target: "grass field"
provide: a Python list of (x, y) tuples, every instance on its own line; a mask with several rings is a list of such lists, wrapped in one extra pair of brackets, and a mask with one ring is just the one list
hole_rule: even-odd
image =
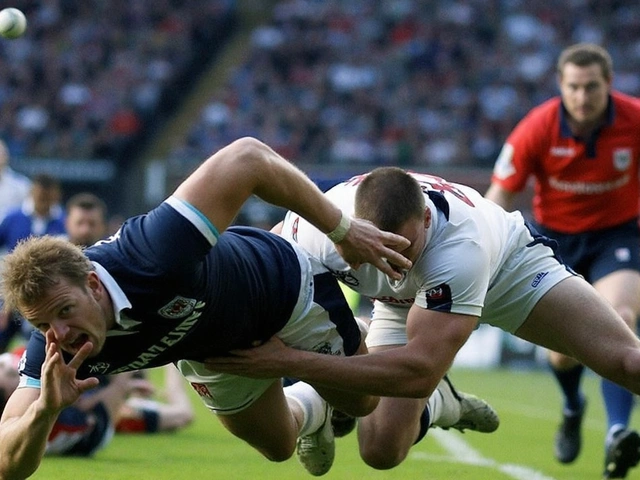
[[(435, 429), (419, 444), (413, 448), (411, 454), (401, 466), (389, 471), (376, 471), (365, 466), (359, 458), (354, 434), (337, 440), (336, 460), (332, 469), (324, 478), (328, 480), (351, 480), (418, 479), (441, 480), (581, 480), (601, 478), (603, 459), (604, 414), (598, 380), (594, 375), (586, 376), (584, 386), (590, 401), (584, 428), (584, 444), (582, 454), (572, 466), (558, 464), (552, 457), (553, 436), (559, 419), (560, 395), (551, 375), (544, 371), (478, 370), (455, 368), (450, 376), (459, 389), (474, 393), (488, 400), (500, 414), (501, 425), (497, 432), (490, 434), (447, 432)], [(241, 479), (282, 480), (311, 478), (294, 458), (284, 463), (272, 464), (223, 429), (204, 407), (196, 404), (197, 420), (192, 426), (175, 434), (151, 436), (116, 436), (112, 444), (92, 459), (46, 458), (38, 471), (32, 478), (45, 480), (176, 479)], [(628, 478), (640, 478), (639, 469), (631, 471)]]

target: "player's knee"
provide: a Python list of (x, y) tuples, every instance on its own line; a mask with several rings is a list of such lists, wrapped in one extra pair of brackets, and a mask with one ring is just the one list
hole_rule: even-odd
[(277, 442), (274, 444), (272, 444), (266, 447), (256, 447), (264, 457), (268, 459), (269, 461), (277, 463), (287, 461), (292, 457), (295, 450), (295, 443), (290, 444), (287, 442)]
[(365, 463), (372, 468), (380, 470), (384, 470), (391, 469), (397, 466), (406, 458), (407, 452), (400, 449), (392, 442), (367, 442), (360, 445), (360, 456)]
[(633, 393), (640, 394), (640, 348), (635, 348), (633, 349), (628, 349), (622, 358), (622, 367), (621, 369), (624, 377), (627, 383), (633, 383), (633, 387), (629, 389), (635, 392)]

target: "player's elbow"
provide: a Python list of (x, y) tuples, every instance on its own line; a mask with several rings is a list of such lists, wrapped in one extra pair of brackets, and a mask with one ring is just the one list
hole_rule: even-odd
[(437, 386), (440, 379), (444, 374), (438, 366), (424, 360), (412, 363), (407, 371), (407, 376), (405, 382), (397, 382), (402, 385), (405, 390), (402, 396), (412, 398), (427, 398), (433, 393)]

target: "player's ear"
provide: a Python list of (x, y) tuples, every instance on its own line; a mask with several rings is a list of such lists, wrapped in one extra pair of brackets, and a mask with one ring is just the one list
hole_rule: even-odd
[(103, 285), (102, 285), (96, 272), (92, 271), (87, 274), (87, 286), (89, 290), (96, 300), (100, 298), (104, 289)]
[(427, 207), (425, 208), (424, 219), (424, 224), (425, 228), (429, 228), (429, 227), (431, 223), (431, 215), (432, 217), (431, 209)]

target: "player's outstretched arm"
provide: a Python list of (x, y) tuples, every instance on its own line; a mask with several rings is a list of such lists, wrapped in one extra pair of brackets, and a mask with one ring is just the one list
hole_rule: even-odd
[(190, 203), (209, 219), (220, 233), (230, 225), (247, 199), (254, 194), (268, 203), (297, 212), (324, 233), (329, 234), (348, 263), (355, 266), (365, 263), (371, 263), (395, 279), (400, 277), (385, 260), (403, 268), (410, 268), (411, 262), (396, 251), (409, 247), (409, 242), (403, 237), (387, 232), (383, 232), (373, 225), (363, 220), (344, 218), (340, 209), (324, 196), (320, 189), (300, 170), (265, 144), (253, 138), (242, 138), (221, 149), (209, 158), (177, 188), (173, 195)]
[(259, 378), (293, 377), (314, 385), (364, 394), (392, 397), (424, 398), (430, 396), (440, 380), (449, 369), (456, 354), (471, 334), (477, 324), (477, 318), (465, 315), (430, 311), (413, 305), (414, 316), (408, 320), (407, 329), (409, 340), (406, 345), (379, 352), (347, 357), (330, 355), (296, 349), (287, 346), (275, 336), (260, 346), (243, 350), (232, 350), (229, 355), (204, 359), (204, 364), (210, 371)]
[(93, 347), (90, 343), (86, 343), (68, 364), (65, 364), (57, 344), (53, 341), (52, 331), (47, 336), (47, 349), (42, 371), (41, 389), (33, 388), (19, 388), (9, 398), (0, 421), (0, 480), (25, 479), (36, 471), (44, 454), (48, 437), (61, 410), (75, 401), (81, 393), (96, 386), (98, 381), (95, 377), (80, 381), (75, 378), (76, 370), (88, 355)]

